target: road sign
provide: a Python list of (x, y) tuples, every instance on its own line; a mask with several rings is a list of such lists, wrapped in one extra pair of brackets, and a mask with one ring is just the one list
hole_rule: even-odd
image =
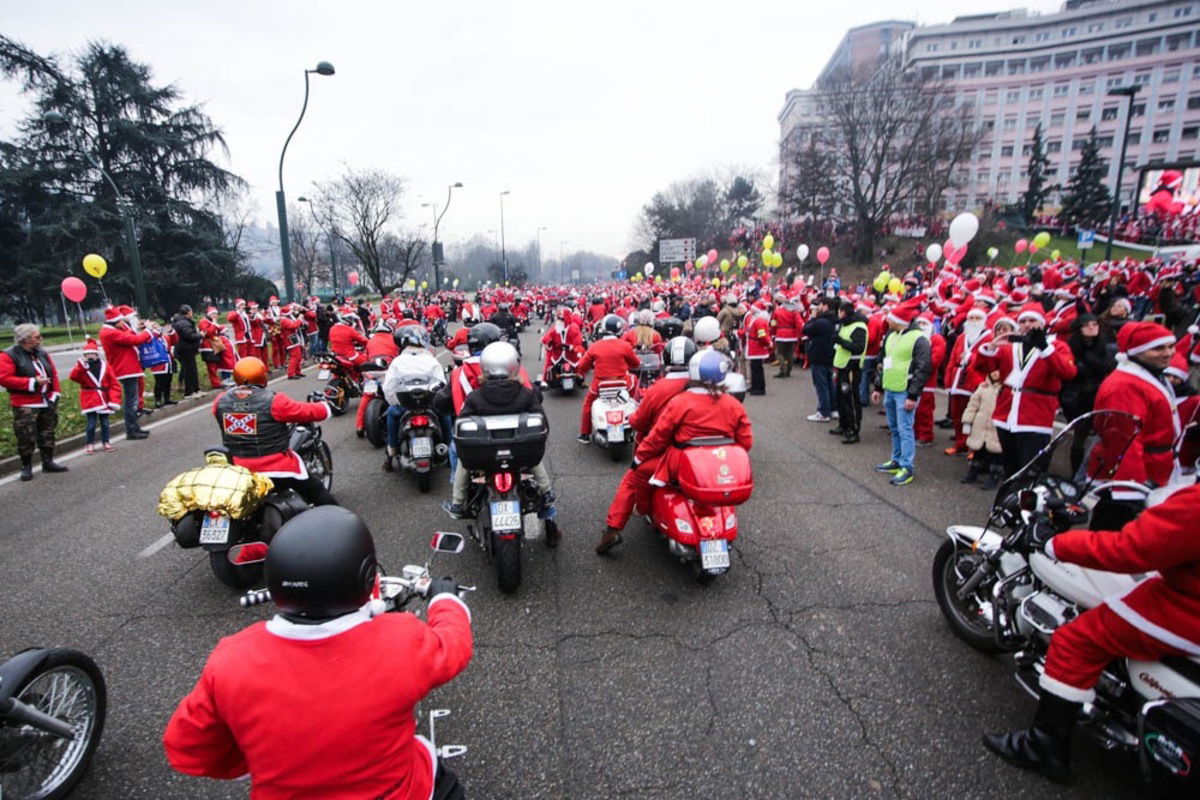
[(665, 239), (660, 241), (659, 264), (683, 263), (694, 260), (696, 255), (696, 238), (686, 238), (684, 239)]
[(1095, 243), (1095, 231), (1080, 229), (1078, 233), (1077, 248), (1081, 250), (1093, 247)]

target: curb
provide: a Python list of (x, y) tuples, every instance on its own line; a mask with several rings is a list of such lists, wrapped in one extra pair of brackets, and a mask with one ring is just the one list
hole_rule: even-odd
[[(155, 409), (152, 415), (142, 418), (147, 424), (156, 423), (169, 419), (179, 414), (193, 409), (205, 403), (211, 404), (216, 396), (218, 390), (203, 390), (200, 397), (178, 400), (175, 405), (162, 409)], [(85, 444), (86, 435), (82, 432), (56, 442), (55, 456), (82, 450)], [(6, 477), (19, 471), (21, 463), (18, 455), (0, 459), (0, 478)], [(124, 433), (124, 423), (119, 411), (110, 416), (117, 418), (110, 420), (110, 438), (115, 441)], [(286, 369), (272, 370), (269, 383), (286, 376)], [(35, 454), (35, 469), (38, 469), (39, 457)], [(307, 373), (313, 365), (307, 365), (302, 368)]]

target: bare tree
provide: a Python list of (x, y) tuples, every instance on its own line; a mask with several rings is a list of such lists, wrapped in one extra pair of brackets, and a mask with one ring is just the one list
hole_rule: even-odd
[(940, 168), (944, 176), (954, 175), (954, 165), (944, 168), (961, 156), (957, 147), (960, 137), (943, 137), (938, 130), (954, 112), (951, 93), (941, 84), (924, 81), (895, 62), (884, 65), (870, 77), (860, 81), (842, 80), (829, 84), (824, 99), (832, 128), (833, 178), (839, 191), (844, 192), (854, 213), (854, 258), (862, 263), (870, 260), (881, 226), (893, 215), (908, 209), (922, 194), (930, 196), (941, 181), (930, 179), (931, 173)]
[(787, 185), (780, 187), (780, 205), (787, 216), (808, 218), (814, 223), (822, 219), (828, 219), (835, 215), (836, 196), (831, 183), (834, 164), (834, 159), (827, 144), (817, 132), (813, 132), (802, 141), (795, 136), (781, 144), (781, 156), (789, 165)]
[(407, 233), (399, 235), (389, 233), (383, 239), (381, 251), (384, 258), (384, 274), (389, 284), (400, 287), (424, 265), (429, 243), (415, 233)]
[(317, 282), (330, 280), (329, 263), (321, 261), (324, 249), (321, 240), (321, 232), (307, 215), (294, 206), (289, 209), (289, 237), (294, 269), (299, 282), (307, 294), (315, 294)]
[(398, 285), (390, 281), (387, 237), (394, 234), (389, 230), (403, 215), (401, 203), (406, 188), (404, 179), (380, 169), (355, 170), (348, 167), (343, 175), (329, 182), (318, 184), (319, 199), (316, 210), (323, 227), (350, 248), (373, 287), (382, 294), (393, 290)]

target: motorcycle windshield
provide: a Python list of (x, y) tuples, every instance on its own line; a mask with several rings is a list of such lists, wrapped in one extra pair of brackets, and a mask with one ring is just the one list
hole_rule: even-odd
[(1076, 435), (1096, 437), (1090, 444), (1090, 459), (1083, 464), (1088, 477), (1079, 488), (1079, 497), (1083, 496), (1094, 482), (1112, 479), (1142, 426), (1142, 420), (1132, 413), (1114, 410), (1088, 412), (1072, 420), (1050, 440), (1044, 448), (1019, 470), (1000, 484), (993, 502), (994, 512), (1005, 499), (1022, 490), (1032, 488), (1046, 476), (1056, 472), (1071, 482), (1069, 453), (1070, 445)]

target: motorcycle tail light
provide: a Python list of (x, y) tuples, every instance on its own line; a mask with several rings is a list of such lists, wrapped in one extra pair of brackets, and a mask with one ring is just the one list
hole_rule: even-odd
[(414, 415), (410, 420), (412, 425), (419, 427), (426, 427), (430, 425), (430, 420), (428, 416), (422, 415)]
[(511, 491), (513, 484), (513, 475), (509, 472), (497, 472), (494, 477), (494, 485), (498, 492), (505, 493)]
[(617, 410), (611, 410), (606, 412), (606, 419), (608, 424), (616, 425), (624, 423), (624, 412)]

